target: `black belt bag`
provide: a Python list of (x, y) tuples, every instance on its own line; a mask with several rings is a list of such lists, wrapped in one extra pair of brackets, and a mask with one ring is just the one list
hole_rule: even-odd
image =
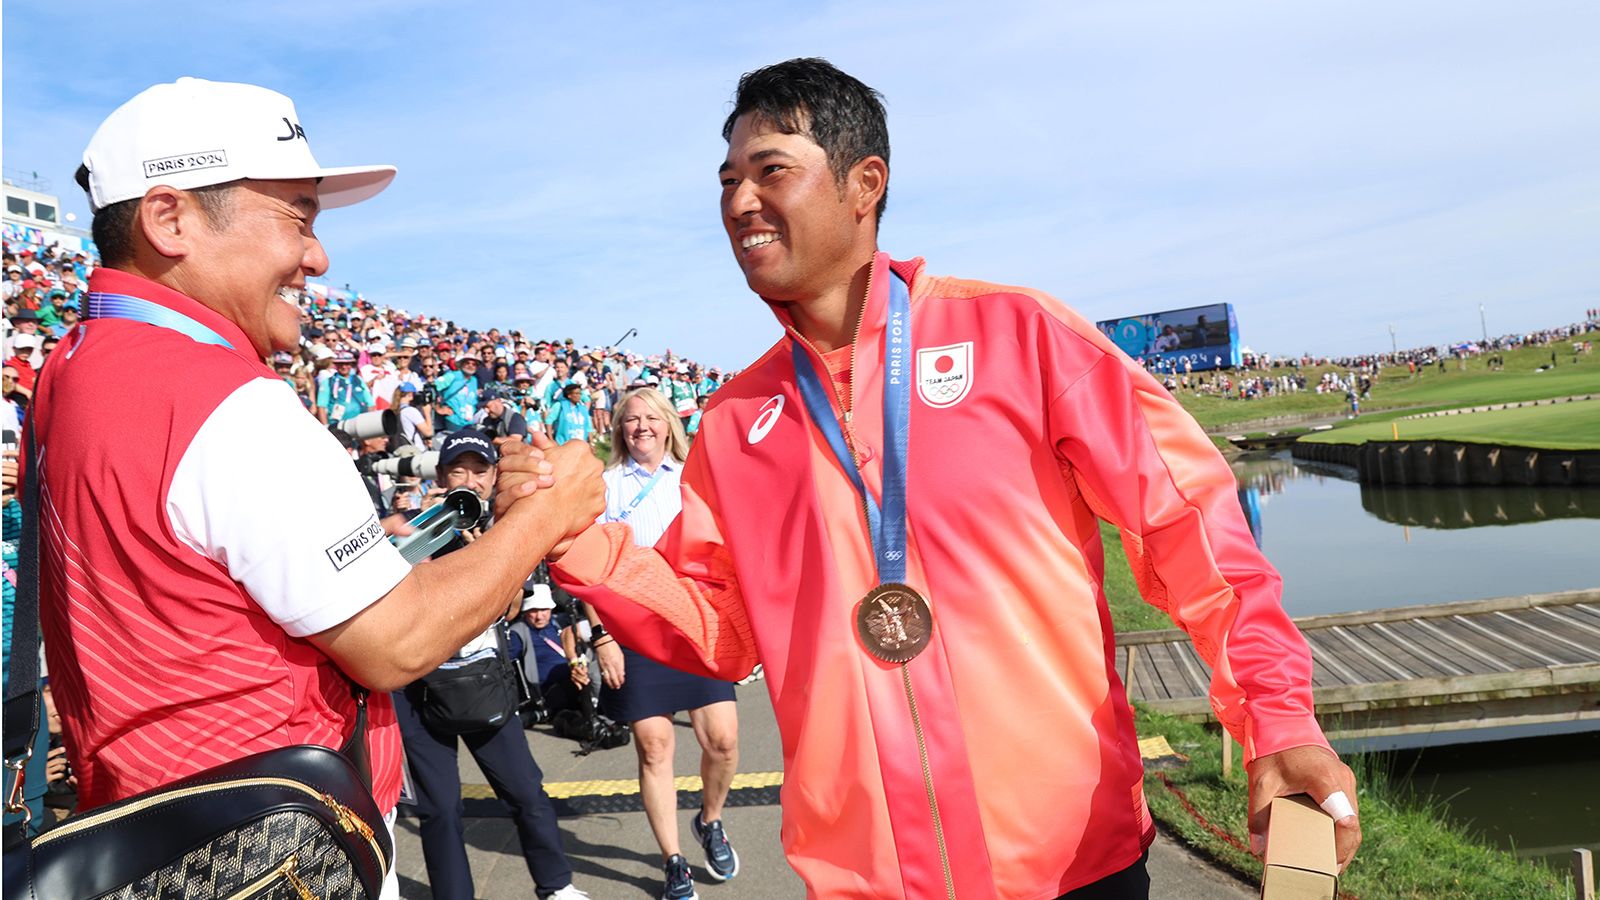
[(260, 752), (74, 817), (30, 840), (23, 804), (23, 773), (39, 726), (38, 665), (38, 475), (30, 421), (22, 540), (4, 716), (7, 813), (19, 813), (23, 821), (5, 826), (4, 895), (6, 899), (81, 900), (92, 898), (207, 900), (214, 898), (378, 898), (394, 854), (388, 830), (371, 794), (367, 771), (365, 690), (356, 689), (358, 715), (354, 732), (342, 751), (308, 744)]
[(5, 896), (61, 900), (84, 898), (190, 898), (257, 897), (378, 898), (392, 855), (390, 836), (371, 796), (348, 759), (334, 750), (303, 744), (256, 754), (70, 819), (11, 853), (27, 853), (25, 884), (5, 884)]
[(436, 733), (448, 735), (464, 735), (500, 728), (517, 717), (517, 710), (524, 699), (519, 688), (519, 678), (510, 659), (502, 622), (494, 626), (497, 643), (496, 652), (470, 662), (444, 665), (408, 686), (407, 698), (415, 708), (423, 724)]

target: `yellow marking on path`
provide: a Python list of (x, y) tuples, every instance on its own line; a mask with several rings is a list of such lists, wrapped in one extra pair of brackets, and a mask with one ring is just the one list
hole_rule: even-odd
[(1142, 759), (1153, 760), (1177, 755), (1164, 736), (1155, 736), (1155, 737), (1140, 739), (1138, 743)]
[[(547, 795), (554, 799), (570, 799), (580, 797), (620, 796), (635, 795), (640, 792), (638, 779), (616, 779), (561, 782), (547, 782), (544, 786)], [(773, 787), (782, 785), (782, 772), (764, 772), (760, 773), (737, 773), (732, 780), (731, 789)], [(462, 784), (461, 795), (463, 799), (493, 799), (495, 796), (491, 787), (485, 784)], [(702, 778), (696, 774), (674, 778), (674, 788), (679, 791), (700, 791), (703, 787)]]

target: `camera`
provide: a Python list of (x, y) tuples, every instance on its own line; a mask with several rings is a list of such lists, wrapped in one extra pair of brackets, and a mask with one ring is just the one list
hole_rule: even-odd
[(389, 475), (395, 477), (419, 477), (425, 480), (436, 480), (439, 451), (428, 451), (408, 456), (390, 456), (378, 459), (371, 463), (372, 473)]
[(476, 428), (492, 441), (497, 438), (509, 436), (508, 424), (504, 419), (488, 417), (485, 413), (482, 421), (476, 424)]
[(369, 411), (329, 427), (340, 431), (359, 441), (378, 437), (393, 436), (398, 433), (399, 419), (392, 409)]
[(420, 407), (426, 407), (431, 406), (437, 403), (438, 395), (437, 390), (431, 382), (424, 385), (418, 392), (416, 396), (416, 405)]
[(608, 719), (597, 712), (588, 714), (569, 709), (557, 712), (551, 720), (552, 730), (556, 736), (578, 741), (586, 752), (596, 749), (611, 749), (627, 745), (631, 738), (629, 727), (625, 724)]

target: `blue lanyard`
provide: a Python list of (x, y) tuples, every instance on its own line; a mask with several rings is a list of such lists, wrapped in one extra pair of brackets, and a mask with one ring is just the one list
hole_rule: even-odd
[(624, 510), (619, 514), (619, 520), (625, 521), (654, 489), (662, 478), (666, 471), (665, 465), (661, 463), (640, 492)]
[(118, 318), (141, 322), (179, 332), (200, 343), (218, 345), (232, 349), (231, 343), (212, 329), (184, 314), (144, 299), (127, 295), (98, 292), (89, 292), (86, 319)]
[[(884, 338), (884, 409), (883, 496), (881, 509), (868, 490), (852, 457), (828, 395), (805, 349), (796, 340), (791, 346), (799, 389), (808, 412), (856, 489), (866, 501), (869, 528), (880, 581), (899, 583), (905, 579), (906, 489), (910, 399), (908, 363), (911, 334), (909, 289), (901, 278), (891, 272), (888, 317)], [(861, 373), (850, 374), (857, 386), (866, 382)]]

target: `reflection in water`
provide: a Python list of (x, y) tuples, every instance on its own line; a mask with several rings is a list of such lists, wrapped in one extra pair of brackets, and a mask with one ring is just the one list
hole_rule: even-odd
[(1253, 457), (1237, 461), (1232, 465), (1237, 482), (1237, 494), (1249, 528), (1258, 548), (1263, 547), (1264, 525), (1262, 509), (1265, 499), (1283, 492), (1290, 482), (1304, 478), (1320, 481), (1331, 476), (1321, 472), (1300, 468), (1285, 455), (1268, 457)]
[(1308, 615), (1598, 587), (1593, 548), (1600, 546), (1600, 489), (1363, 487), (1336, 467), (1298, 463), (1284, 453), (1234, 462), (1240, 502), (1258, 546), (1284, 578), (1283, 602), (1292, 615)]
[(1534, 487), (1483, 486), (1461, 487), (1383, 486), (1362, 484), (1360, 490), (1362, 507), (1369, 513), (1383, 520), (1397, 524), (1430, 528), (1450, 529), (1513, 524), (1563, 518), (1600, 518), (1600, 488), (1546, 486)]
[[(1359, 484), (1360, 504), (1366, 512), (1385, 522), (1412, 527), (1452, 529), (1515, 524), (1567, 518), (1600, 518), (1600, 488), (1551, 486), (1406, 486)], [(1240, 501), (1259, 547), (1262, 541), (1262, 504), (1265, 498), (1285, 492), (1296, 481), (1352, 480), (1339, 477), (1335, 468), (1316, 466), (1303, 468), (1285, 455), (1244, 460), (1234, 463)]]

